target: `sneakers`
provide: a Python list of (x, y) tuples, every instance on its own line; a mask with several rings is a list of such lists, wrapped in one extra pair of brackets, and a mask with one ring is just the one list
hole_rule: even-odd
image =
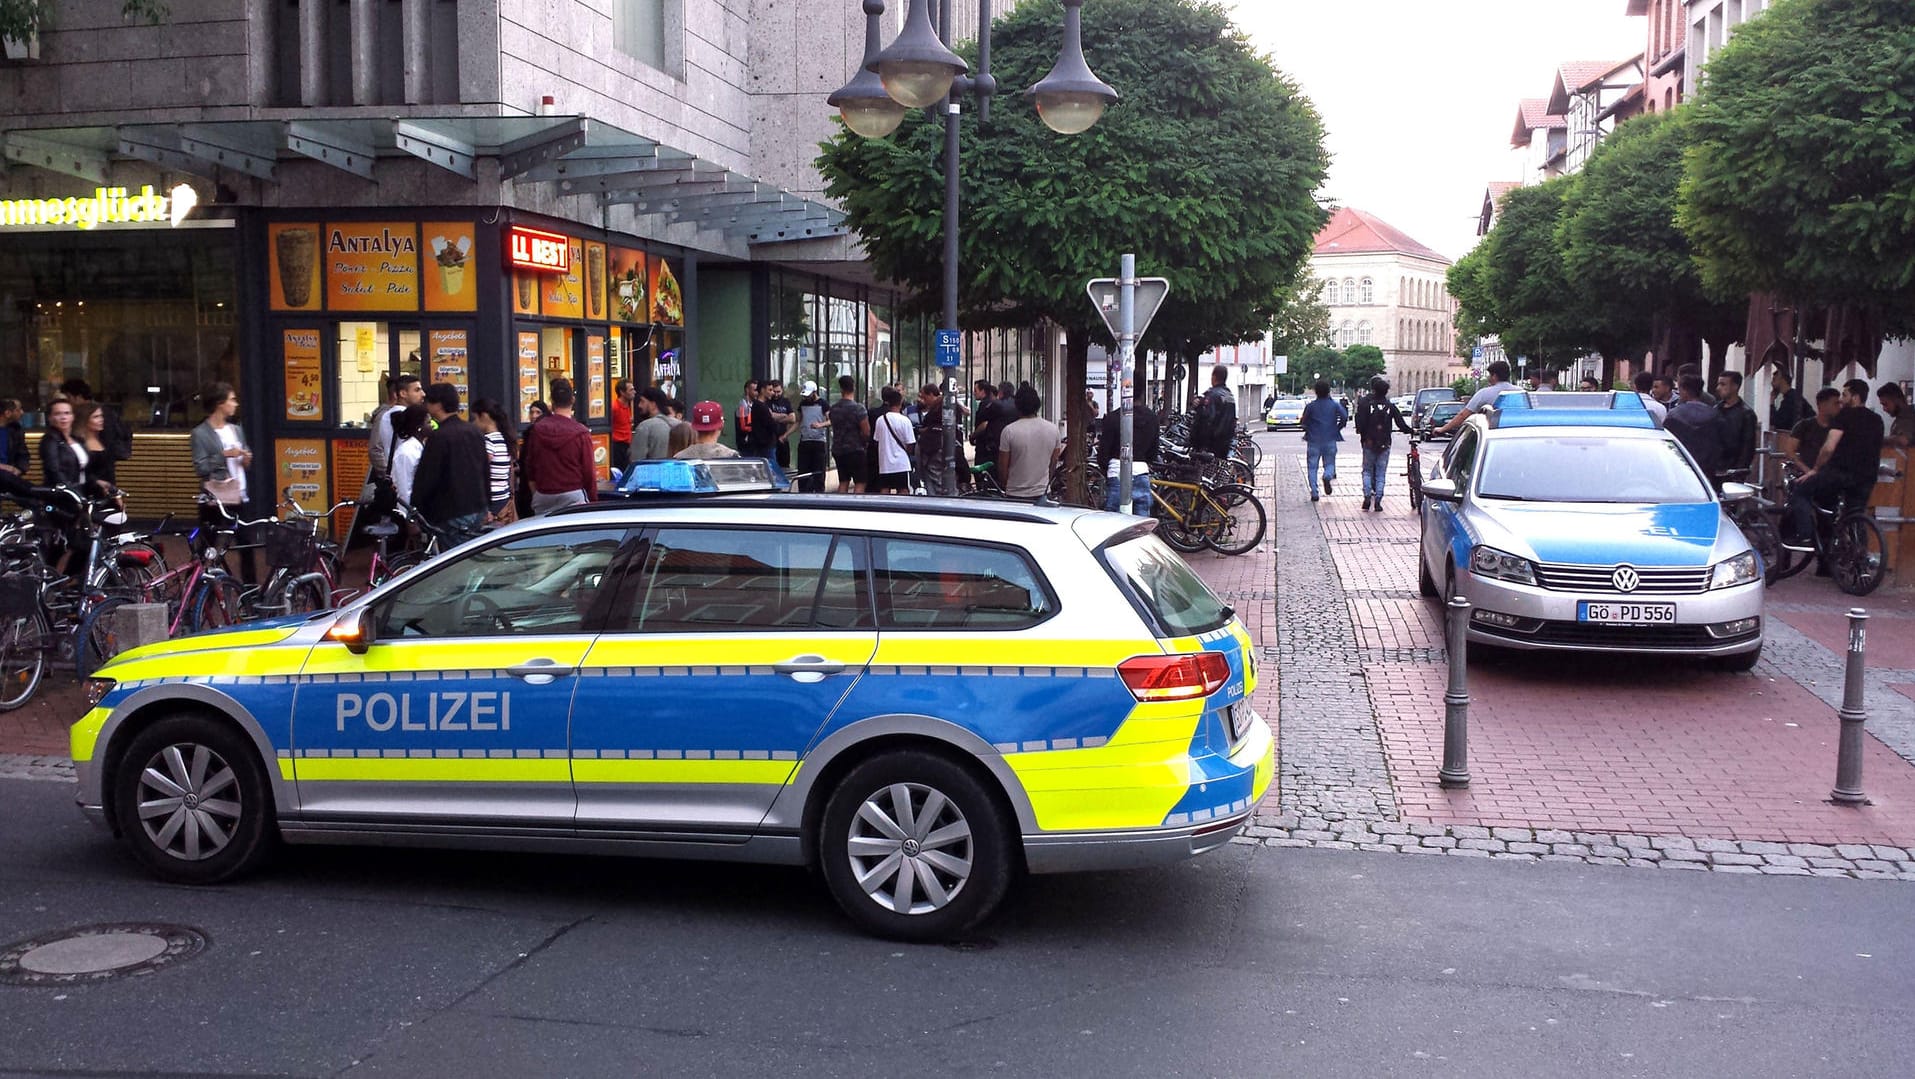
[(1312, 492), (1310, 498), (1311, 502), (1318, 502), (1320, 499), (1319, 495), (1316, 492)]
[(1365, 511), (1369, 511), (1372, 507), (1371, 497), (1366, 494), (1363, 499), (1361, 507), (1361, 510)]

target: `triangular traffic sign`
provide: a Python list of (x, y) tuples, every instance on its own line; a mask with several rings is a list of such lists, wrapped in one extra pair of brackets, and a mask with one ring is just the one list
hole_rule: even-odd
[[(1169, 290), (1169, 281), (1163, 277), (1136, 278), (1132, 332), (1141, 337), (1159, 309)], [(1098, 278), (1087, 283), (1087, 293), (1113, 337), (1121, 336), (1120, 318), (1119, 281), (1115, 278)]]

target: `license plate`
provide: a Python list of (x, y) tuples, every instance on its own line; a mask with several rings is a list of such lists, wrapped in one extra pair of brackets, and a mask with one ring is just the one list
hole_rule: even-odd
[(1578, 611), (1578, 621), (1588, 623), (1627, 625), (1644, 625), (1673, 624), (1676, 620), (1676, 604), (1670, 603), (1613, 602), (1609, 601), (1581, 601)]
[(1230, 718), (1233, 740), (1239, 740), (1245, 736), (1249, 729), (1254, 712), (1247, 698), (1234, 703), (1230, 711)]

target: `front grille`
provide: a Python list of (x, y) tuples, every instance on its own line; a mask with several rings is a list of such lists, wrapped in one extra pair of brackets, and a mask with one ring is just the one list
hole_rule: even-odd
[(1472, 628), (1481, 633), (1540, 644), (1576, 647), (1600, 647), (1657, 650), (1676, 650), (1713, 647), (1754, 640), (1760, 637), (1760, 624), (1748, 632), (1732, 636), (1715, 636), (1707, 625), (1696, 624), (1642, 626), (1617, 626), (1565, 621), (1543, 621), (1532, 630), (1503, 630), (1481, 623), (1474, 623)]
[[(1618, 564), (1592, 565), (1540, 563), (1535, 567), (1539, 586), (1550, 590), (1576, 592), (1620, 593), (1613, 580)], [(1633, 567), (1641, 581), (1628, 595), (1693, 594), (1706, 591), (1711, 571), (1708, 566), (1679, 568)]]

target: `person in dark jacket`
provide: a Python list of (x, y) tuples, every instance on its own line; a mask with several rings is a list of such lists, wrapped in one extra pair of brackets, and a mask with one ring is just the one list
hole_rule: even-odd
[(530, 510), (535, 515), (574, 504), (596, 500), (597, 478), (592, 437), (588, 429), (573, 417), (574, 389), (569, 380), (561, 378), (553, 381), (551, 389), (552, 413), (534, 425), (527, 433), (522, 466), (532, 491)]
[[(74, 410), (72, 403), (63, 398), (56, 398), (47, 405), (47, 428), (40, 441), (39, 450), (44, 485), (51, 487), (65, 486), (84, 493), (91, 486), (85, 474), (84, 447), (73, 439)], [(69, 552), (64, 573), (77, 579), (84, 573), (90, 547), (87, 532), (77, 518), (64, 530), (62, 548)], [(49, 564), (57, 561), (60, 548), (48, 550)]]
[(1330, 397), (1330, 382), (1320, 379), (1312, 386), (1316, 397), (1305, 406), (1302, 419), (1303, 431), (1306, 444), (1306, 471), (1312, 502), (1319, 501), (1318, 478), (1320, 469), (1323, 494), (1331, 493), (1336, 474), (1335, 463), (1338, 444), (1343, 441), (1342, 432), (1349, 419), (1347, 411), (1339, 402)]
[(454, 385), (436, 382), (426, 390), (425, 407), (438, 428), (426, 441), (413, 482), (413, 507), (423, 523), (439, 533), (450, 546), (480, 534), (489, 508), (489, 461), (483, 432), (458, 416), (459, 398)]
[[(1132, 483), (1129, 498), (1132, 515), (1149, 516), (1152, 502), (1150, 474), (1151, 464), (1158, 459), (1160, 448), (1160, 425), (1155, 412), (1144, 408), (1134, 408), (1132, 412)], [(1101, 420), (1097, 447), (1096, 466), (1106, 477), (1105, 511), (1119, 512), (1125, 497), (1119, 486), (1123, 408), (1113, 406)]]
[(1722, 466), (1722, 454), (1727, 441), (1721, 434), (1720, 414), (1714, 406), (1702, 400), (1704, 385), (1700, 375), (1688, 374), (1680, 377), (1678, 382), (1680, 401), (1668, 414), (1665, 427), (1689, 452), (1705, 475), (1712, 478)]
[(1750, 469), (1759, 439), (1759, 424), (1755, 412), (1742, 398), (1743, 375), (1735, 371), (1725, 371), (1716, 379), (1717, 407), (1723, 443), (1723, 452), (1719, 468), (1725, 471)]
[(1815, 411), (1800, 391), (1793, 387), (1791, 374), (1779, 367), (1772, 375), (1771, 387), (1770, 430), (1780, 433), (1792, 431), (1799, 423), (1814, 417)]
[(1355, 420), (1362, 452), (1363, 510), (1383, 511), (1383, 495), (1393, 440), (1393, 428), (1407, 434), (1413, 433), (1398, 407), (1388, 398), (1389, 382), (1381, 375), (1372, 377), (1369, 394), (1358, 400)]
[[(62, 394), (73, 402), (77, 411), (80, 406), (89, 403), (100, 404), (106, 419), (99, 439), (115, 462), (131, 459), (133, 446), (131, 433), (116, 409), (95, 401), (88, 383), (82, 379), (67, 379), (62, 385)], [(79, 431), (80, 436), (84, 438), (84, 431)]]
[(17, 476), (24, 476), (29, 469), (31, 454), (21, 422), (23, 411), (21, 404), (16, 398), (0, 399), (0, 472), (8, 472)]

